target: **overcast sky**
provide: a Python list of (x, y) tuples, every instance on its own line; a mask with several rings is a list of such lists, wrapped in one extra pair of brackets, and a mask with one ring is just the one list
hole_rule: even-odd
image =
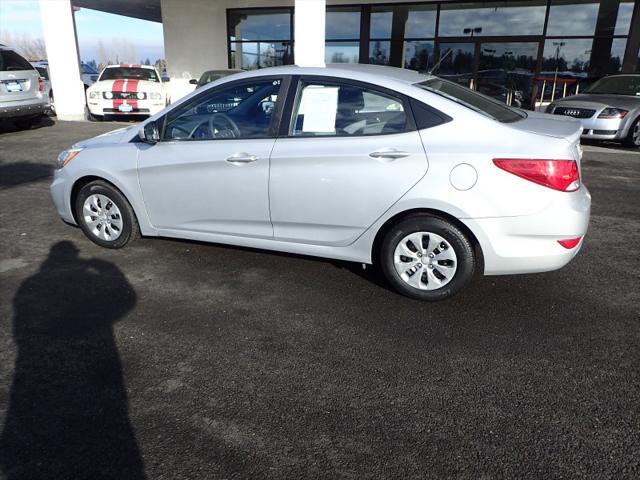
[[(86, 61), (97, 58), (97, 49), (98, 41), (102, 41), (107, 50), (111, 43), (118, 44), (125, 40), (129, 42), (135, 47), (136, 61), (149, 58), (152, 62), (159, 58), (164, 58), (162, 24), (104, 13), (95, 10), (81, 9), (75, 13), (77, 31), (81, 60)], [(28, 34), (35, 38), (42, 37), (42, 27), (38, 0), (0, 0), (0, 32), (6, 32), (10, 34)]]

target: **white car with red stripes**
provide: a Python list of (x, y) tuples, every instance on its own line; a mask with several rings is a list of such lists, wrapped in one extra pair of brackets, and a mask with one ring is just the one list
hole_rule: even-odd
[(91, 120), (101, 120), (110, 115), (122, 115), (147, 116), (155, 114), (164, 108), (169, 102), (168, 90), (155, 67), (149, 65), (131, 64), (118, 64), (105, 67), (96, 82), (87, 89), (87, 103)]

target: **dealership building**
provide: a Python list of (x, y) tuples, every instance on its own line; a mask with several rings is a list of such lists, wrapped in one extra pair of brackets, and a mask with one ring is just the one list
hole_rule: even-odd
[(68, 85), (64, 90), (56, 89), (56, 109), (61, 119), (78, 119), (84, 116), (84, 93), (78, 70), (78, 52), (73, 13), (76, 8), (86, 8), (162, 23), (167, 70), (173, 100), (194, 88), (188, 80), (199, 77), (205, 70), (234, 68), (251, 69), (287, 64), (316, 65), (327, 63), (366, 63), (386, 65), (426, 72), (433, 70), (440, 75), (513, 105), (531, 109), (550, 98), (572, 94), (593, 79), (616, 73), (640, 73), (640, 0), (605, 0), (407, 1), (301, 0), (40, 0), (44, 34), (52, 80), (56, 84)]

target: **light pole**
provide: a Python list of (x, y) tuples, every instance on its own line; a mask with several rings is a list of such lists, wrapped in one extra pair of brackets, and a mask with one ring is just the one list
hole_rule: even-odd
[(555, 97), (555, 90), (557, 81), (558, 71), (558, 66), (560, 49), (567, 43), (563, 42), (553, 42), (553, 44), (556, 48), (556, 56), (555, 54), (556, 59), (555, 63), (556, 65), (554, 77), (554, 81), (553, 85), (551, 98), (551, 102), (553, 102)]
[(474, 28), (469, 27), (463, 29), (463, 34), (467, 35), (471, 34), (470, 35), (472, 38), (474, 36), (474, 32), (476, 34), (478, 34), (482, 32), (482, 27), (472, 27)]

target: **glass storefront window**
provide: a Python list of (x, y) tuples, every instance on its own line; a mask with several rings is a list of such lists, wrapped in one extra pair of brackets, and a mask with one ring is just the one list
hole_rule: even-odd
[(620, 38), (618, 39), (613, 39), (610, 55), (610, 58), (608, 68), (608, 74), (616, 74), (621, 72), (622, 68), (627, 40), (626, 38)]
[(584, 78), (588, 76), (589, 65), (591, 54), (593, 39), (547, 39), (544, 46), (541, 76), (546, 76), (553, 75), (557, 69), (560, 76), (568, 78)]
[(475, 49), (475, 43), (441, 43), (439, 47), (441, 61), (437, 71), (433, 73), (465, 86), (471, 86), (473, 77), (473, 72)]
[(360, 7), (346, 7), (344, 8), (328, 8), (326, 12), (326, 26), (325, 35), (327, 40), (360, 40)]
[(477, 3), (443, 4), (441, 8), (439, 30), (439, 36), (503, 36), (526, 35), (540, 35), (543, 31), (546, 8), (546, 2), (542, 0), (533, 0), (529, 1), (515, 1), (481, 2), (481, 8)]
[(405, 38), (431, 38), (435, 37), (437, 10), (436, 5), (427, 5), (421, 6), (417, 5), (408, 6), (408, 14), (405, 32)]
[(547, 35), (556, 36), (585, 36), (594, 35), (598, 16), (599, 3), (587, 0), (552, 0), (550, 7), (547, 31)]
[(634, 6), (634, 0), (625, 0), (620, 2), (617, 18), (615, 26), (614, 35), (628, 35), (629, 33)]
[(291, 40), (291, 11), (288, 9), (271, 9), (267, 10), (229, 10), (228, 22), (229, 34), (238, 40)]
[(371, 41), (369, 48), (369, 63), (379, 65), (390, 65), (390, 53), (391, 41), (377, 41)]
[(291, 58), (291, 48), (289, 43), (277, 42), (233, 42), (230, 44), (231, 50), (231, 68), (250, 70), (275, 66), (284, 65), (292, 63)]
[(393, 7), (382, 7), (372, 6), (370, 18), (370, 38), (390, 39), (392, 35)]
[(359, 63), (359, 42), (326, 42), (325, 47), (325, 63)]
[(422, 73), (428, 72), (434, 65), (434, 41), (406, 41), (404, 44), (404, 57), (403, 64), (404, 68), (415, 70)]

